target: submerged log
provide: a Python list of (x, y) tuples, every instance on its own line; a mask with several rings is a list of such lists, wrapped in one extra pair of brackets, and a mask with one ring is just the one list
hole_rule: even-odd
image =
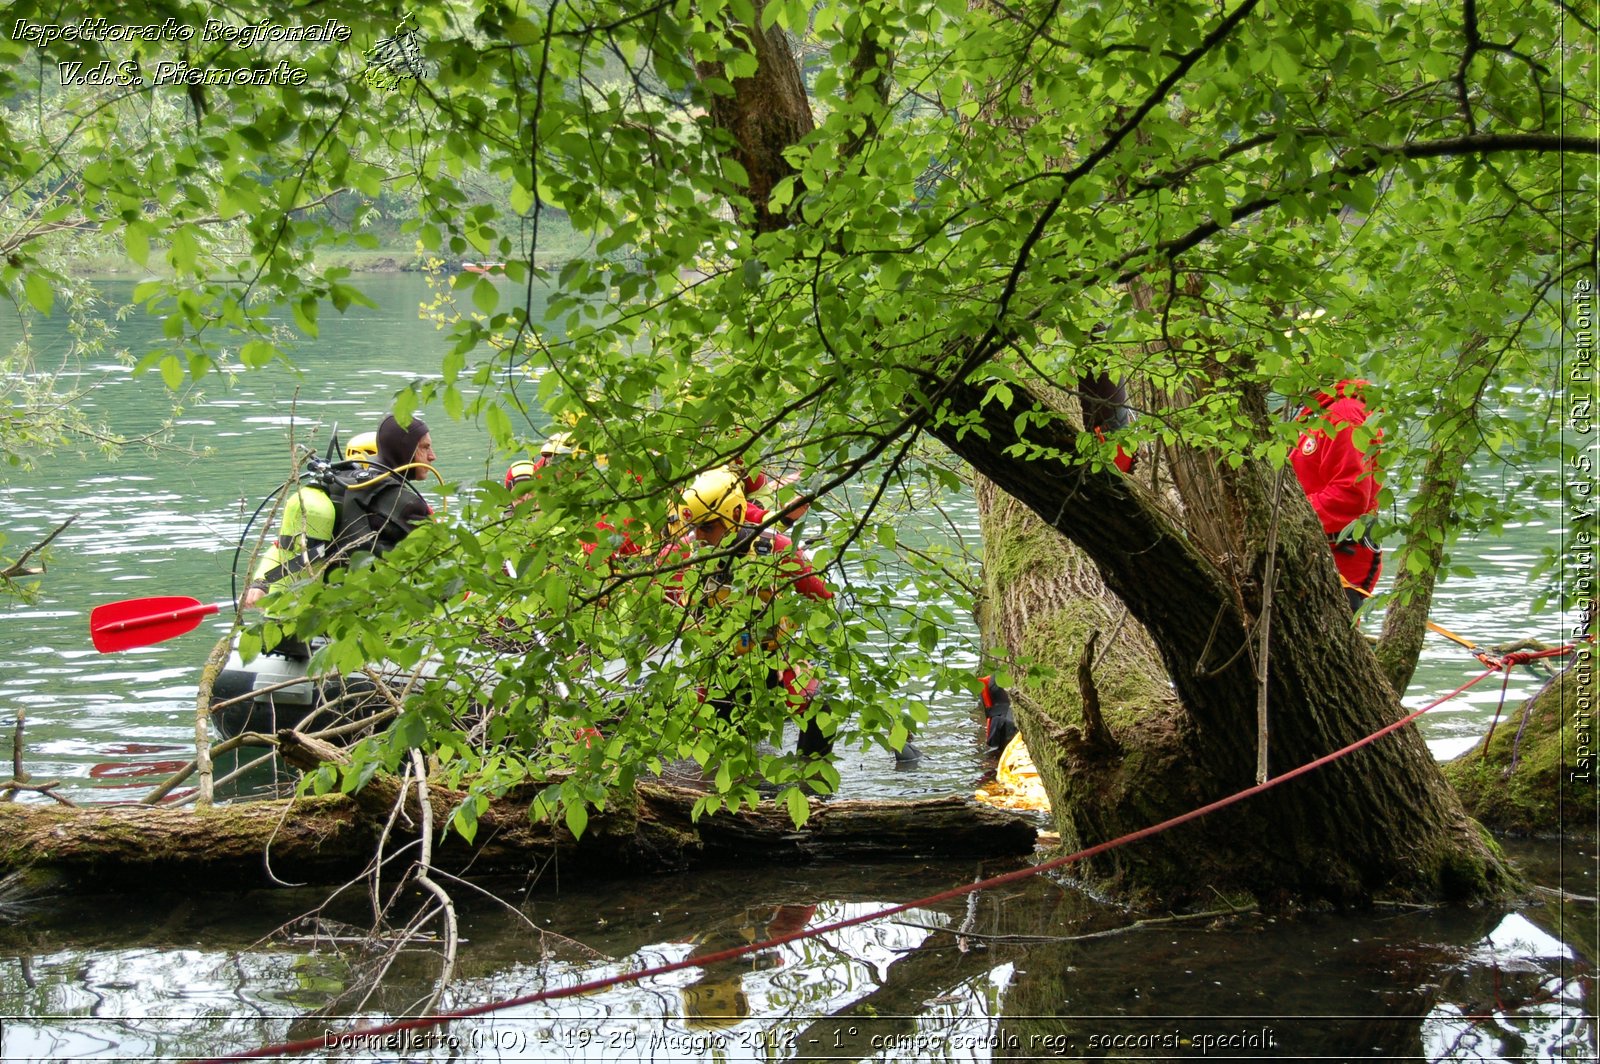
[[(698, 791), (655, 783), (639, 785), (631, 796), (592, 816), (580, 840), (562, 826), (529, 819), (528, 796), (499, 799), (479, 818), (475, 843), (442, 832), (434, 845), (433, 867), (452, 873), (478, 875), (535, 873), (555, 860), (564, 874), (604, 876), (674, 872), (694, 866), (734, 862), (798, 863), (821, 859), (978, 858), (1025, 855), (1034, 849), (1037, 828), (1031, 820), (957, 796), (910, 800), (812, 800), (809, 821), (797, 829), (785, 811), (767, 802), (757, 809), (692, 818)], [(283, 883), (338, 883), (358, 875), (373, 858), (397, 789), (391, 779), (351, 796), (337, 795), (246, 803), (202, 810), (123, 805), (73, 808), (0, 805), (0, 875), (26, 869), (88, 889), (186, 885), (201, 890), (233, 890)], [(442, 825), (463, 795), (432, 786), (433, 824)], [(402, 823), (389, 842), (393, 850), (415, 827)]]

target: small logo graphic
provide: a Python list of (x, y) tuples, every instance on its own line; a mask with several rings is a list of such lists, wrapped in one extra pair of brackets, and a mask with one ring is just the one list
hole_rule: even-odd
[(390, 90), (404, 81), (421, 79), (425, 73), (425, 66), (421, 58), (422, 37), (413, 24), (409, 12), (402, 19), (392, 36), (382, 39), (364, 53), (368, 61), (365, 77), (369, 85), (377, 89)]
[(1316, 450), (1317, 444), (1317, 440), (1315, 436), (1308, 435), (1303, 442), (1301, 446), (1301, 450), (1304, 455), (1311, 455)]

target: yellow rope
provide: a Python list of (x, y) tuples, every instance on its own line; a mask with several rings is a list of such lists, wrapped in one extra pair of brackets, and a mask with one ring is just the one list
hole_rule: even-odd
[[(1469, 650), (1476, 651), (1480, 648), (1476, 644), (1428, 619), (1425, 623), (1427, 628), (1455, 642)], [(1369, 599), (1374, 593), (1352, 583), (1340, 573), (1340, 580), (1343, 587), (1355, 590)]]

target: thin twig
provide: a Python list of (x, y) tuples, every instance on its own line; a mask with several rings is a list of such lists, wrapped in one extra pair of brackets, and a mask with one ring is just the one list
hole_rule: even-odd
[(0, 571), (0, 580), (11, 581), (18, 577), (38, 575), (44, 571), (42, 566), (36, 570), (31, 570), (26, 567), (26, 563), (30, 557), (44, 550), (53, 540), (76, 520), (76, 515), (72, 515), (58, 525), (39, 543), (27, 549), (12, 563)]
[(1600, 898), (1576, 894), (1557, 888), (1534, 884), (1529, 889), (1536, 893), (1554, 897), (1560, 900), (1576, 902), (1587, 904), (1600, 904)]
[(1281, 514), (1282, 496), (1288, 464), (1278, 469), (1274, 487), (1271, 521), (1269, 525), (1263, 585), (1258, 654), (1257, 731), (1257, 753), (1256, 784), (1264, 783), (1268, 778), (1268, 745), (1269, 739), (1268, 690), (1269, 646), (1273, 596), (1276, 577), (1276, 551)]
[[(969, 946), (966, 933), (971, 931), (976, 923), (978, 912), (978, 900), (981, 892), (973, 891), (967, 897), (963, 922), (958, 929), (959, 933), (956, 939), (956, 945), (959, 951), (963, 953), (969, 952)], [(981, 881), (985, 874), (980, 865), (975, 881)]]
[(444, 956), (436, 988), (430, 999), (429, 1008), (436, 1004), (451, 980), (456, 961), (458, 938), (457, 914), (450, 895), (430, 877), (431, 865), (433, 820), (426, 768), (420, 750), (411, 749), (411, 761), (416, 774), (421, 823), (419, 833), (421, 848), (417, 861), (417, 883), (439, 899), (444, 925)]
[(287, 821), (296, 803), (292, 797), (289, 802), (285, 803), (282, 813), (275, 824), (272, 833), (263, 849), (263, 866), (268, 876), (275, 884), (286, 887), (303, 886), (307, 883), (291, 883), (280, 879), (273, 870), (271, 863), (271, 844), (277, 833)]
[[(276, 737), (255, 732), (243, 732), (214, 746), (211, 751), (213, 758), (242, 747), (257, 746), (271, 748), (273, 752), (246, 764), (216, 781), (215, 786), (231, 782), (275, 755), (278, 742)], [(337, 738), (381, 721), (396, 713), (392, 708), (361, 720), (327, 729), (305, 733), (307, 738), (328, 740)], [(156, 804), (197, 770), (198, 762), (192, 759), (143, 798), (141, 804)], [(174, 805), (182, 805), (195, 800), (193, 796), (187, 796)]]
[(1126, 605), (1122, 605), (1116, 618), (1112, 625), (1105, 642), (1101, 647), (1093, 662), (1091, 667), (1096, 669), (1102, 664), (1109, 653), (1113, 642), (1129, 615)]
[(232, 632), (217, 641), (206, 660), (197, 689), (195, 709), (194, 730), (196, 754), (195, 761), (199, 775), (196, 802), (198, 808), (208, 808), (212, 805), (214, 793), (210, 735), (211, 697), (214, 682), (225, 664), (232, 647)]
[[(17, 706), (13, 745), (13, 782), (25, 783), (30, 779), (23, 766), (23, 735), (26, 712), (24, 707)], [(18, 788), (9, 786), (0, 795), (0, 801), (12, 801)]]
[(62, 781), (56, 780), (40, 784), (34, 784), (15, 779), (3, 785), (8, 795), (17, 791), (25, 791), (41, 793), (61, 804), (70, 807), (77, 808), (76, 803), (54, 793), (54, 788), (62, 787)]
[[(191, 760), (140, 800), (140, 804), (153, 805), (158, 803), (175, 788), (189, 778), (198, 767), (198, 760)], [(276, 746), (276, 739), (253, 732), (246, 732), (217, 744), (212, 751), (213, 755), (219, 755), (244, 746)]]
[(1063, 943), (1111, 937), (1129, 933), (1208, 920), (1256, 911), (1231, 907), (1227, 909), (1138, 920), (1131, 924), (1078, 935), (1059, 936), (1003, 934), (999, 935), (984, 935), (960, 928), (938, 927), (907, 921), (894, 922), (932, 932), (940, 932), (957, 937), (1003, 944)]
[(257, 699), (257, 697), (322, 679), (331, 674), (313, 674), (306, 675), (277, 682), (261, 687), (255, 688), (245, 693), (215, 704), (211, 708), (212, 712)]
[[(252, 770), (271, 761), (276, 755), (275, 750), (268, 752), (228, 773), (215, 781), (214, 786), (219, 788), (242, 777)], [(173, 807), (185, 805), (195, 801), (199, 795), (197, 791), (169, 803)]]

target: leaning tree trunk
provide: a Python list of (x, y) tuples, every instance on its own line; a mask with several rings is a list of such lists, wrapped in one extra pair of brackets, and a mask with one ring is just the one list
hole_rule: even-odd
[[(1187, 730), (1157, 650), (1142, 626), (1105, 587), (1092, 560), (1022, 504), (979, 477), (977, 491), (984, 545), (984, 594), (980, 617), (986, 652), (996, 663), (1037, 661), (1053, 667), (1053, 674), (1030, 681), (1019, 667), (1013, 674), (1013, 703), (1018, 724), (1046, 788), (1065, 852), (1071, 852), (1117, 834), (1106, 812), (1115, 809), (1115, 823), (1129, 823), (1185, 800), (1204, 805), (1197, 795), (1156, 796), (1185, 776), (1171, 766), (1184, 758)], [(1193, 882), (1192, 865), (1164, 848), (1138, 847), (1110, 853), (1093, 867), (1111, 886), (1155, 900), (1182, 896)], [(1105, 768), (1125, 762), (1130, 746), (1136, 749), (1137, 773), (1108, 773)]]
[[(1138, 484), (1114, 471), (1019, 460), (1018, 407), (985, 406), (982, 390), (943, 373), (937, 380), (947, 400), (930, 430), (1003, 491), (1081, 548), (1157, 646), (1175, 695), (1138, 696), (1105, 712), (1117, 746), (1085, 746), (1061, 725), (1028, 735), (1067, 838), (1086, 847), (1150, 825), (1249, 787), (1255, 778), (1259, 663), (1253, 657), (1261, 599), (1265, 535), (1249, 526), (1235, 548), (1242, 585), (1221, 573)], [(1444, 780), (1414, 727), (1406, 727), (1312, 773), (1209, 816), (1093, 859), (1089, 874), (1165, 902), (1241, 891), (1269, 901), (1281, 897), (1356, 903), (1376, 896), (1470, 898), (1502, 889), (1511, 879)], [(1359, 740), (1399, 718), (1402, 709), (1365, 640), (1352, 627), (1320, 529), (1302, 496), (1285, 491), (1275, 559), (1278, 574), (1266, 664), (1270, 775), (1278, 775)], [(1009, 506), (985, 522), (999, 540), (986, 548), (1010, 574), (994, 588), (1009, 610), (1028, 613), (1027, 626), (1060, 666), (1075, 670), (1084, 622), (1060, 616), (1062, 573), (1044, 579), (1014, 556), (1018, 539), (1038, 539), (1039, 526), (1018, 521)], [(1261, 519), (1273, 512), (1275, 472), (1257, 462), (1215, 474), (1233, 512)], [(1072, 454), (1072, 428), (1056, 419), (1052, 428), (1030, 431), (1030, 442)], [(1060, 705), (1071, 707), (1074, 685), (1057, 681)]]
[[(1466, 343), (1446, 379), (1446, 393), (1456, 397), (1467, 391), (1474, 397), (1467, 404), (1445, 403), (1428, 421), (1431, 447), (1407, 515), (1405, 541), (1391, 562), (1395, 575), (1392, 601), (1386, 612), (1376, 655), (1396, 691), (1403, 693), (1411, 681), (1423, 646), (1436, 583), (1443, 561), (1452, 511), (1481, 430), (1479, 408), (1500, 354), (1482, 333), (1475, 333)], [(1411, 565), (1413, 555), (1420, 559), (1420, 564)]]

